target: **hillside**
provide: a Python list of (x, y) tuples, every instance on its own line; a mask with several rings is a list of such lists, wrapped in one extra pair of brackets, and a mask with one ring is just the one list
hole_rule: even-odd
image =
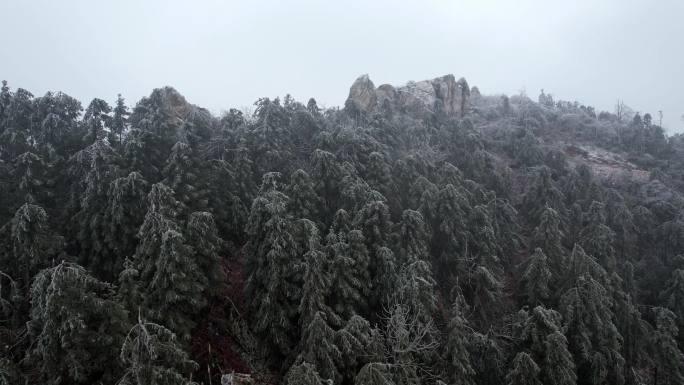
[(258, 99), (252, 115), (233, 108), (218, 118), (169, 87), (156, 89), (130, 109), (121, 95), (112, 105), (95, 98), (87, 106), (60, 91), (38, 96), (4, 82), (0, 94), (0, 384), (264, 384), (407, 385), (411, 384), (528, 385), (684, 384), (684, 274), (684, 143), (680, 136), (667, 137), (650, 114), (635, 114), (622, 104), (614, 114), (575, 102), (561, 101), (543, 92), (534, 100), (525, 95), (488, 95), (453, 75), (398, 85), (375, 85), (367, 74), (353, 82), (344, 108), (320, 109), (315, 100)]

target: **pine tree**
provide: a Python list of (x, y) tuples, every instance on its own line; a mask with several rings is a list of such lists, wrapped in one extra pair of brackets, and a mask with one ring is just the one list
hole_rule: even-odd
[(117, 261), (113, 251), (108, 248), (106, 238), (109, 231), (105, 218), (106, 212), (103, 208), (107, 206), (110, 184), (117, 176), (117, 168), (114, 162), (116, 161), (113, 149), (102, 140), (98, 140), (71, 158), (84, 157), (87, 164), (86, 174), (78, 175), (81, 167), (75, 166), (70, 173), (74, 180), (79, 180), (83, 187), (82, 191), (74, 191), (75, 199), (79, 200), (72, 204), (77, 211), (75, 217), (77, 221), (76, 238), (79, 242), (81, 263), (100, 276), (110, 278), (116, 273)]
[(20, 287), (28, 287), (32, 277), (41, 269), (46, 267), (51, 263), (50, 258), (56, 256), (62, 248), (63, 238), (55, 235), (50, 229), (47, 213), (42, 207), (26, 203), (17, 210), (9, 225), (13, 260), (9, 264), (8, 273), (20, 282)]
[(184, 118), (181, 125), (179, 139), (184, 142), (186, 142), (192, 147), (196, 149), (205, 144), (208, 143), (215, 130), (215, 122), (214, 118), (208, 110), (194, 106), (189, 106), (187, 115)]
[(254, 330), (260, 337), (282, 355), (287, 355), (294, 344), (293, 330), (296, 330), (296, 322), (291, 315), (297, 306), (298, 300), (295, 295), (299, 290), (294, 290), (296, 283), (292, 266), (296, 260), (296, 243), (292, 233), (294, 224), (286, 211), (288, 197), (277, 190), (267, 188), (265, 182), (258, 197), (254, 200), (247, 226), (248, 243), (245, 247), (247, 275), (246, 294), (252, 298), (253, 310), (255, 315)]
[(575, 367), (572, 356), (567, 347), (567, 341), (562, 333), (562, 315), (554, 310), (545, 308), (541, 306), (537, 306), (531, 311), (524, 309), (518, 312), (515, 318), (513, 338), (519, 341), (519, 347), (528, 349), (533, 359), (541, 364), (542, 374), (540, 378), (545, 383), (569, 385), (574, 385), (576, 381)]
[[(206, 162), (209, 169), (206, 173), (207, 179), (207, 204), (208, 210), (212, 213), (215, 218), (217, 226), (227, 242), (227, 248), (235, 248), (239, 245), (244, 243), (244, 229), (247, 219), (249, 208), (240, 196), (245, 193), (242, 189), (244, 185), (249, 184), (249, 181), (240, 181), (235, 177), (238, 173), (235, 169), (235, 165), (226, 160), (220, 159), (213, 159)], [(252, 189), (252, 186), (247, 187)]]
[(339, 383), (341, 379), (337, 367), (340, 363), (342, 357), (339, 349), (335, 343), (336, 332), (329, 326), (324, 313), (319, 311), (315, 313), (309, 323), (304, 324), (304, 328), (301, 340), (302, 346), (298, 361), (311, 363), (317, 370), (322, 378), (331, 380), (335, 383)]
[(113, 115), (109, 123), (109, 129), (110, 129), (108, 138), (110, 143), (117, 147), (121, 146), (123, 142), (123, 136), (126, 132), (128, 124), (128, 118), (130, 115), (128, 108), (125, 104), (125, 99), (118, 93), (117, 98), (116, 105), (113, 109)]
[(660, 252), (664, 256), (666, 261), (670, 260), (680, 253), (683, 248), (684, 250), (684, 218), (675, 218), (665, 222), (656, 229), (657, 238), (656, 238), (659, 243), (659, 247), (658, 248)]
[(161, 239), (160, 249), (155, 261), (154, 273), (149, 282), (144, 282), (143, 306), (148, 309), (151, 318), (158, 320), (167, 325), (184, 341), (189, 341), (191, 333), (195, 326), (194, 315), (199, 313), (208, 303), (204, 293), (207, 289), (207, 278), (198, 265), (193, 248), (188, 245), (182, 234), (175, 230), (168, 229), (164, 232)]
[(291, 115), (287, 109), (282, 106), (279, 99), (260, 98), (255, 104), (254, 116), (255, 120), (248, 135), (248, 139), (255, 155), (254, 159), (258, 161), (257, 169), (262, 173), (274, 170), (286, 170), (287, 161), (294, 153), (293, 145), (289, 130)]
[(33, 96), (29, 91), (19, 88), (12, 94), (7, 87), (3, 86), (2, 92), (3, 98), (3, 103), (8, 103), (4, 108), (3, 115), (0, 119), (0, 123), (4, 127), (0, 133), (0, 148), (7, 159), (12, 159), (20, 154), (29, 151), (29, 137), (31, 136), (33, 106)]
[(530, 184), (528, 189), (524, 196), (523, 202), (523, 206), (529, 214), (527, 219), (532, 223), (539, 223), (541, 215), (546, 206), (553, 209), (561, 215), (561, 218), (565, 213), (565, 204), (564, 206), (565, 197), (563, 193), (557, 186), (553, 180), (551, 171), (547, 166), (542, 166), (537, 169), (534, 181)]
[(565, 288), (571, 287), (582, 275), (587, 275), (589, 276), (603, 285), (608, 284), (608, 275), (604, 268), (591, 256), (587, 255), (579, 244), (575, 244), (567, 264), (567, 269), (565, 273), (564, 282)]
[(299, 169), (292, 173), (290, 183), (287, 189), (287, 194), (290, 198), (289, 205), (289, 210), (294, 218), (304, 218), (316, 221), (320, 221), (319, 213), (319, 209), (322, 203), (319, 198), (314, 189), (314, 185), (309, 175), (303, 170)]
[(340, 182), (343, 175), (343, 171), (332, 153), (318, 149), (312, 154), (311, 161), (311, 166), (312, 170), (311, 175), (315, 183), (315, 188), (318, 194), (324, 201), (325, 212), (329, 215), (333, 213), (335, 209), (339, 207), (340, 199)]
[(463, 181), (461, 188), (464, 192), (463, 194), (467, 197), (471, 205), (474, 207), (478, 205), (484, 205), (492, 199), (494, 199), (495, 193), (486, 189), (483, 185), (470, 179), (467, 179)]
[(307, 105), (306, 109), (313, 115), (316, 116), (320, 114), (320, 109), (317, 104), (316, 100), (314, 98), (310, 98), (308, 102), (307, 101)]
[(334, 325), (339, 323), (338, 316), (329, 307), (326, 302), (331, 286), (331, 281), (327, 266), (326, 254), (320, 251), (320, 245), (318, 231), (314, 224), (307, 220), (303, 220), (309, 222), (310, 230), (308, 236), (308, 243), (306, 251), (303, 257), (303, 286), (298, 310), (300, 317), (300, 323), (304, 329), (310, 324), (317, 313), (322, 312), (326, 320)]
[(492, 222), (486, 206), (478, 205), (473, 208), (470, 214), (468, 228), (470, 229), (472, 240), (468, 245), (469, 251), (476, 259), (481, 264), (493, 270), (500, 269), (500, 262), (498, 256), (501, 252)]
[(347, 242), (348, 238), (347, 234), (351, 229), (352, 224), (350, 215), (347, 211), (343, 209), (339, 209), (334, 215), (331, 223), (328, 229), (328, 234), (325, 241), (329, 244), (336, 242)]
[(497, 304), (499, 305), (502, 295), (501, 291), (503, 286), (499, 278), (492, 272), (484, 266), (475, 266), (469, 282), (468, 288), (470, 292), (471, 307), (477, 311), (478, 320), (485, 323), (491, 316), (499, 311)]
[(382, 358), (384, 346), (380, 346), (379, 339), (381, 338), (380, 331), (371, 327), (369, 322), (361, 316), (353, 315), (347, 322), (344, 327), (336, 332), (336, 344), (341, 354), (341, 359), (338, 367), (343, 381), (352, 380), (357, 373), (360, 367), (365, 364)]
[(39, 156), (31, 152), (24, 152), (12, 160), (12, 170), (9, 172), (9, 176), (16, 187), (12, 199), (8, 202), (11, 208), (16, 208), (20, 203), (43, 204), (48, 203), (48, 199), (49, 190), (46, 188), (54, 183), (54, 179), (50, 177), (51, 167)]
[(563, 334), (558, 330), (547, 336), (545, 344), (546, 349), (545, 353), (544, 370), (544, 383), (551, 385), (575, 385), (577, 382), (577, 377), (573, 360), (571, 353), (567, 349), (567, 340)]
[(473, 332), (470, 328), (464, 314), (467, 309), (467, 306), (464, 299), (460, 295), (452, 306), (448, 326), (448, 332), (445, 344), (445, 361), (446, 371), (451, 384), (458, 385), (474, 385), (475, 381), (474, 377), (476, 373), (472, 366), (468, 346)]
[(655, 353), (654, 361), (656, 364), (655, 380), (657, 384), (667, 385), (671, 385), (684, 383), (684, 355), (678, 347), (676, 341), (679, 330), (675, 322), (676, 317), (674, 313), (664, 308), (656, 308), (656, 329), (653, 335), (653, 345)]
[(566, 193), (566, 196), (568, 204), (575, 202), (579, 204), (587, 204), (592, 201), (587, 202), (589, 197), (592, 184), (594, 183), (591, 169), (585, 164), (580, 164), (565, 177), (563, 189)]
[[(143, 222), (139, 229), (137, 236), (139, 240), (133, 259), (136, 268), (139, 272), (141, 281), (145, 284), (151, 282), (156, 270), (156, 262), (161, 251), (161, 247), (164, 234), (169, 230), (179, 233), (181, 228), (178, 222), (180, 203), (174, 199), (174, 191), (161, 183), (157, 183), (152, 186), (147, 198), (147, 211)], [(128, 309), (132, 311), (136, 309)]]
[(144, 97), (137, 103), (130, 116), (129, 121), (131, 129), (124, 142), (124, 156), (129, 163), (129, 171), (139, 171), (148, 181), (156, 181), (160, 179), (161, 172), (167, 162), (173, 145), (179, 141), (185, 139), (183, 126), (187, 119), (182, 119), (179, 115), (184, 114), (183, 118), (191, 118), (190, 114), (195, 107), (189, 106), (185, 100), (177, 91), (170, 87), (154, 89), (149, 97)]
[(552, 277), (551, 271), (549, 267), (547, 257), (540, 248), (536, 248), (534, 252), (526, 262), (526, 266), (521, 278), (523, 286), (523, 292), (526, 298), (528, 304), (533, 305), (544, 302), (549, 299), (550, 293), (550, 285)]
[(615, 256), (615, 252), (613, 247), (614, 233), (606, 224), (606, 219), (604, 205), (595, 201), (591, 204), (587, 217), (588, 225), (580, 232), (580, 242), (587, 253), (595, 258), (609, 271), (613, 271), (616, 265)]
[(221, 254), (224, 248), (224, 241), (219, 235), (214, 217), (209, 212), (193, 212), (188, 218), (184, 236), (188, 245), (191, 246), (194, 252), (194, 261), (202, 275), (206, 278), (207, 282), (205, 291), (213, 295), (217, 295), (220, 293), (225, 281), (221, 266)]
[[(4, 321), (3, 325), (0, 325), (0, 333), (4, 333), (11, 334), (12, 330), (24, 323), (23, 315), (19, 313), (20, 308), (23, 301), (22, 292), (17, 281), (8, 274), (0, 270), (0, 315)], [(3, 249), (0, 253), (0, 260), (5, 261), (8, 257), (7, 253)], [(0, 231), (6, 230), (3, 227)]]
[[(674, 313), (679, 327), (680, 328), (684, 327), (684, 270), (680, 269), (676, 269), (672, 274), (666, 285), (665, 289), (659, 294), (660, 303)], [(682, 339), (681, 335), (678, 340), (681, 344)]]
[(40, 370), (42, 383), (64, 384), (79, 383), (88, 384), (99, 381), (111, 382), (117, 374), (116, 356), (125, 332), (126, 312), (114, 299), (114, 287), (91, 276), (80, 266), (65, 261), (55, 267), (43, 270), (35, 276), (31, 289), (31, 319), (27, 326), (32, 340), (32, 348), (27, 355), (30, 361), (35, 363)]
[(354, 221), (354, 226), (362, 231), (365, 242), (370, 255), (369, 264), (369, 268), (373, 290), (374, 298), (371, 298), (371, 307), (381, 303), (392, 295), (397, 275), (397, 271), (396, 258), (394, 254), (388, 247), (390, 240), (392, 224), (390, 220), (389, 210), (387, 206), (383, 201), (378, 200), (374, 200), (367, 203), (357, 214)]
[(354, 385), (395, 385), (390, 372), (390, 365), (379, 362), (372, 362), (363, 366), (354, 379)]
[(33, 130), (32, 135), (35, 139), (39, 153), (43, 158), (51, 162), (66, 158), (75, 148), (79, 148), (82, 142), (82, 132), (78, 131), (79, 126), (77, 119), (82, 109), (81, 103), (75, 99), (61, 92), (53, 93), (48, 91), (44, 96), (33, 99), (31, 117)]
[(476, 384), (491, 385), (500, 384), (502, 379), (505, 378), (505, 361), (504, 352), (499, 342), (495, 339), (491, 330), (486, 334), (474, 333), (472, 341), (469, 346), (471, 355), (471, 361), (476, 372)]
[[(386, 160), (384, 155), (378, 152), (370, 152), (367, 165), (365, 172), (365, 179), (371, 188), (377, 190), (386, 197), (392, 198), (396, 197), (396, 189), (393, 184), (392, 175), (389, 165)], [(393, 202), (397, 199), (389, 199)]]
[(466, 221), (470, 208), (468, 201), (453, 185), (447, 184), (439, 193), (435, 210), (437, 217), (437, 225), (432, 227), (435, 233), (432, 244), (432, 255), (438, 258), (434, 265), (438, 274), (438, 278), (443, 282), (451, 278), (455, 267), (457, 272), (462, 273), (469, 268), (471, 258), (468, 252), (468, 244), (471, 237)]
[(340, 206), (346, 210), (357, 213), (370, 202), (377, 201), (386, 202), (386, 198), (376, 190), (372, 190), (365, 180), (360, 177), (352, 164), (346, 162), (342, 164), (343, 175), (341, 183), (340, 202)]
[(405, 210), (402, 215), (401, 227), (399, 228), (398, 245), (399, 252), (397, 257), (399, 265), (406, 265), (418, 261), (430, 261), (428, 248), (429, 244), (429, 235), (422, 216), (419, 211), (409, 210)]
[(582, 208), (579, 203), (576, 202), (569, 207), (569, 212), (567, 222), (566, 220), (567, 226), (565, 227), (564, 238), (564, 245), (569, 248), (580, 241), (580, 233), (583, 227), (584, 218), (585, 216)]
[(118, 277), (118, 282), (117, 301), (125, 307), (129, 312), (133, 309), (138, 309), (143, 300), (142, 285), (140, 281), (140, 273), (134, 261), (128, 258), (126, 258), (123, 263), (123, 268)]
[(118, 383), (122, 385), (195, 385), (197, 384), (187, 377), (197, 368), (197, 364), (188, 357), (187, 353), (181, 349), (174, 333), (161, 325), (145, 321), (139, 315), (137, 324), (130, 329), (123, 342), (120, 353), (120, 359), (124, 367), (124, 373)]
[(566, 292), (561, 300), (560, 306), (565, 322), (565, 330), (569, 337), (570, 349), (573, 353), (577, 365), (578, 377), (582, 379), (583, 383), (598, 385), (606, 382), (619, 385), (624, 383), (623, 370), (625, 361), (621, 353), (622, 338), (613, 322), (615, 318), (612, 308), (613, 303), (606, 290), (602, 285), (587, 274), (583, 274), (576, 280), (576, 286)]
[(203, 165), (200, 163), (199, 158), (192, 147), (186, 143), (182, 142), (178, 142), (171, 148), (171, 152), (162, 171), (163, 183), (173, 189), (176, 195), (176, 199), (191, 210), (205, 210), (208, 204), (207, 189), (204, 179), (201, 173)]
[(634, 216), (620, 195), (616, 193), (619, 198), (616, 202), (609, 201), (607, 208), (609, 213), (608, 220), (610, 227), (614, 230), (616, 251), (621, 258), (625, 259), (634, 249), (636, 239), (637, 229), (634, 222)]
[(545, 308), (542, 306), (536, 306), (532, 311), (522, 310), (516, 315), (517, 323), (513, 336), (521, 341), (521, 345), (528, 349), (539, 362), (545, 357), (546, 350), (545, 343), (547, 336), (555, 332), (562, 330), (562, 318), (561, 314), (554, 310)]
[(560, 274), (564, 269), (567, 263), (566, 258), (565, 251), (562, 245), (563, 234), (561, 230), (561, 220), (557, 211), (547, 206), (541, 213), (539, 225), (535, 229), (533, 235), (533, 246), (536, 248), (541, 248), (550, 259), (550, 264), (555, 274)]
[(651, 210), (641, 205), (638, 205), (632, 208), (636, 234), (636, 250), (638, 254), (643, 255), (645, 251), (645, 246), (652, 244), (655, 232), (654, 230), (656, 226), (654, 216)]
[[(258, 100), (254, 114), (233, 109), (219, 118), (188, 102), (172, 88), (156, 89), (129, 113), (120, 95), (113, 109), (97, 98), (83, 109), (77, 100), (57, 91), (38, 97), (2, 82), (0, 94), (0, 384), (111, 384), (134, 385), (215, 383), (219, 371), (249, 372), (256, 382), (282, 379), (285, 384), (472, 385), (528, 384), (575, 385), (671, 384), (683, 382), (684, 308), (684, 228), (680, 191), (684, 138), (666, 138), (648, 115), (622, 123), (606, 112), (598, 120), (593, 108), (563, 101), (551, 105), (545, 93), (539, 105), (522, 95), (506, 99), (505, 117), (487, 96), (474, 96), (466, 118), (454, 119), (439, 102), (425, 111), (406, 92), (385, 85), (371, 91), (378, 100), (368, 111), (320, 109), (312, 99), (307, 106), (291, 98)], [(581, 147), (545, 150), (539, 145), (561, 132), (582, 141), (591, 135), (598, 148), (618, 142), (628, 158), (635, 158), (651, 178), (631, 178), (629, 183), (604, 183)], [(410, 89), (434, 88), (439, 100), (446, 101), (453, 90), (438, 79), (406, 86)], [(457, 81), (457, 96), (468, 96), (465, 81)], [(444, 304), (456, 299), (452, 310), (445, 312)], [(531, 256), (518, 265), (521, 253)], [(522, 188), (522, 199), (512, 198)]]
[(529, 167), (538, 166), (544, 162), (544, 154), (541, 150), (539, 140), (530, 130), (525, 127), (520, 127), (514, 133), (509, 146), (513, 156), (518, 166)]
[[(69, 217), (74, 216), (81, 208), (85, 191), (88, 187), (86, 180), (88, 175), (93, 167), (93, 149), (98, 149), (102, 147), (91, 144), (70, 156), (66, 164), (65, 174), (74, 181), (65, 186), (59, 186), (64, 188), (66, 197), (65, 202), (67, 209), (65, 215)], [(59, 162), (53, 160), (53, 164), (58, 164)]]
[(323, 382), (314, 365), (307, 362), (302, 362), (302, 363), (291, 366), (287, 373), (285, 377), (285, 385), (319, 385), (323, 383)]
[[(8, 82), (6, 80), (2, 80), (2, 85), (0, 88), (0, 121), (2, 124), (2, 132), (6, 128), (4, 120), (8, 113), (9, 112), (10, 104), (12, 100), (12, 94), (8, 86)], [(0, 130), (0, 136), (2, 133)]]
[(23, 383), (26, 381), (21, 374), (17, 364), (7, 358), (2, 358), (0, 361), (0, 385), (9, 385)]
[(255, 166), (248, 149), (244, 147), (240, 147), (234, 152), (234, 156), (232, 162), (236, 193), (243, 203), (249, 208), (257, 192), (258, 188), (257, 179), (255, 179), (255, 175), (259, 175), (256, 171)]
[(510, 262), (511, 258), (525, 245), (525, 242), (517, 211), (507, 199), (495, 198), (488, 203), (488, 209), (492, 216), (492, 221), (495, 231), (495, 236), (500, 249), (501, 255), (503, 259)]
[(121, 271), (124, 258), (134, 255), (138, 241), (136, 238), (138, 231), (144, 220), (147, 209), (147, 197), (149, 185), (138, 172), (131, 172), (129, 175), (115, 179), (110, 184), (107, 193), (107, 201), (103, 215), (104, 241), (107, 248), (111, 253), (108, 261), (99, 269), (115, 277)]
[(520, 352), (515, 357), (512, 363), (512, 366), (506, 376), (506, 381), (507, 385), (541, 385), (542, 383), (539, 379), (540, 369), (539, 367), (528, 353)]
[[(410, 187), (407, 199), (409, 203), (406, 206), (420, 211), (427, 223), (432, 224), (436, 219), (435, 207), (437, 202), (436, 198), (439, 192), (438, 187), (424, 176), (420, 176), (409, 184)], [(422, 196), (425, 194), (425, 198)]]
[[(192, 315), (200, 311), (206, 304), (205, 292), (207, 288), (207, 279), (196, 258), (194, 249), (188, 245), (182, 233), (182, 228), (178, 221), (178, 208), (181, 204), (173, 198), (173, 190), (160, 183), (153, 185), (148, 197), (148, 210), (138, 234), (140, 240), (131, 265), (120, 276), (123, 291), (119, 294), (127, 293), (135, 297), (122, 299), (130, 305), (129, 311), (134, 311), (136, 307), (142, 305), (149, 310), (149, 315), (152, 319), (163, 321), (185, 341), (189, 340), (190, 334), (195, 324)], [(137, 282), (130, 282), (131, 277), (137, 277)], [(142, 303), (135, 302), (142, 299)]]
[(392, 224), (390, 218), (388, 206), (382, 201), (378, 200), (374, 200), (367, 203), (357, 214), (354, 220), (354, 224), (356, 228), (361, 230), (366, 240), (366, 245), (373, 254), (378, 247), (385, 247), (389, 245)]
[(438, 171), (439, 183), (442, 187), (450, 184), (453, 186), (459, 186), (463, 183), (464, 179), (462, 171), (459, 168), (448, 162), (444, 162), (440, 167)]
[(125, 161), (125, 166), (128, 171), (140, 173), (146, 180), (155, 181), (160, 180), (160, 175), (163, 164), (155, 158), (154, 162), (150, 159), (153, 155), (156, 158), (161, 158), (161, 149), (156, 148), (153, 144), (153, 134), (137, 127), (132, 127), (121, 145), (121, 149), (122, 157)]
[[(633, 274), (629, 269), (632, 265), (628, 263), (625, 266), (624, 281), (616, 272), (611, 275), (612, 294), (614, 302), (615, 323), (619, 332), (623, 338), (622, 351), (627, 370), (627, 374), (636, 370), (649, 360), (649, 356), (642, 347), (647, 345), (649, 336), (652, 332), (652, 328), (642, 317), (637, 305), (634, 301), (632, 294), (636, 294), (636, 288), (630, 287), (629, 281), (634, 278), (628, 275)], [(629, 377), (625, 379), (629, 382)]]
[(376, 249), (375, 257), (376, 259), (374, 268), (371, 277), (371, 285), (372, 289), (370, 303), (372, 309), (378, 309), (385, 305), (395, 296), (397, 288), (399, 272), (394, 254), (388, 247), (380, 247)]
[[(326, 247), (331, 269), (330, 273), (331, 283), (330, 287), (335, 289), (330, 291), (331, 305), (337, 314), (347, 319), (356, 314), (367, 314), (367, 298), (370, 293), (369, 255), (365, 245), (365, 240), (360, 230), (354, 230), (347, 232), (348, 227), (341, 219), (347, 214), (338, 212), (331, 228)], [(338, 229), (339, 233), (335, 234)]]
[(94, 143), (98, 140), (104, 139), (105, 135), (105, 126), (109, 125), (110, 116), (108, 115), (112, 110), (106, 101), (96, 98), (91, 101), (91, 102), (86, 109), (83, 119), (83, 124), (87, 133), (84, 139), (85, 143)]
[(395, 185), (404, 187), (397, 190), (401, 204), (401, 207), (417, 209), (418, 205), (418, 201), (422, 192), (421, 186), (425, 186), (425, 182), (430, 183), (423, 175), (427, 175), (427, 170), (429, 167), (424, 160), (416, 154), (412, 154), (396, 160), (392, 169), (393, 178)]

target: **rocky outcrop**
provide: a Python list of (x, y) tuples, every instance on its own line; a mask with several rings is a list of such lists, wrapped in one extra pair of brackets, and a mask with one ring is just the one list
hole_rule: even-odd
[(375, 92), (377, 99), (378, 106), (387, 106), (393, 104), (397, 99), (397, 90), (392, 86), (388, 84), (384, 84), (379, 86)]
[(463, 115), (467, 111), (470, 94), (470, 90), (466, 80), (462, 78), (457, 81), (453, 75), (447, 75), (430, 80), (425, 80), (417, 82), (409, 82), (405, 85), (396, 88), (388, 84), (384, 84), (376, 88), (368, 75), (362, 75), (353, 83), (345, 107), (368, 112), (377, 111), (381, 109), (393, 108), (413, 113), (444, 113), (451, 116)]
[(352, 104), (354, 107), (363, 111), (367, 111), (373, 108), (377, 103), (377, 99), (375, 86), (366, 73), (356, 79), (356, 81), (351, 86), (347, 105)]
[(584, 163), (590, 167), (595, 175), (604, 180), (617, 180), (625, 178), (645, 182), (649, 180), (650, 172), (639, 167), (627, 159), (621, 154), (597, 147), (588, 145), (566, 144), (563, 149), (569, 163), (574, 164)]
[(174, 134), (177, 140), (182, 141), (187, 137), (187, 130), (194, 130), (193, 134), (208, 138), (211, 134), (210, 129), (215, 123), (215, 119), (208, 110), (189, 103), (176, 89), (168, 87), (154, 89), (150, 95), (141, 99), (134, 110), (131, 119), (132, 125), (141, 126), (153, 121), (157, 129), (164, 130), (164, 134), (171, 138)]

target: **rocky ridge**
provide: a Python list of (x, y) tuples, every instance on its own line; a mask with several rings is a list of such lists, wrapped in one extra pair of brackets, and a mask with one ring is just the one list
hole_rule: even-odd
[(387, 84), (383, 84), (376, 88), (374, 84), (367, 74), (358, 77), (352, 85), (344, 108), (370, 112), (388, 109), (395, 109), (415, 113), (444, 113), (451, 116), (463, 115), (467, 111), (470, 94), (470, 89), (466, 80), (462, 77), (458, 80), (451, 74), (429, 80), (425, 80), (416, 82), (412, 81), (402, 86), (397, 87)]

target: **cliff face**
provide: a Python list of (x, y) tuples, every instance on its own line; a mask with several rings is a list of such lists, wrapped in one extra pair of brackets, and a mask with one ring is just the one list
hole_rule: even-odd
[(358, 77), (351, 87), (346, 106), (368, 112), (374, 111), (380, 108), (385, 108), (389, 107), (414, 113), (433, 113), (442, 112), (448, 115), (461, 115), (467, 110), (470, 93), (466, 80), (462, 78), (457, 81), (453, 75), (449, 74), (438, 78), (416, 82), (409, 82), (405, 85), (397, 87), (388, 84), (384, 84), (376, 88), (374, 84), (366, 74)]
[(351, 102), (356, 108), (364, 111), (368, 111), (374, 108), (377, 104), (377, 98), (375, 84), (370, 80), (369, 75), (365, 74), (358, 77), (352, 85), (349, 94), (347, 103)]

